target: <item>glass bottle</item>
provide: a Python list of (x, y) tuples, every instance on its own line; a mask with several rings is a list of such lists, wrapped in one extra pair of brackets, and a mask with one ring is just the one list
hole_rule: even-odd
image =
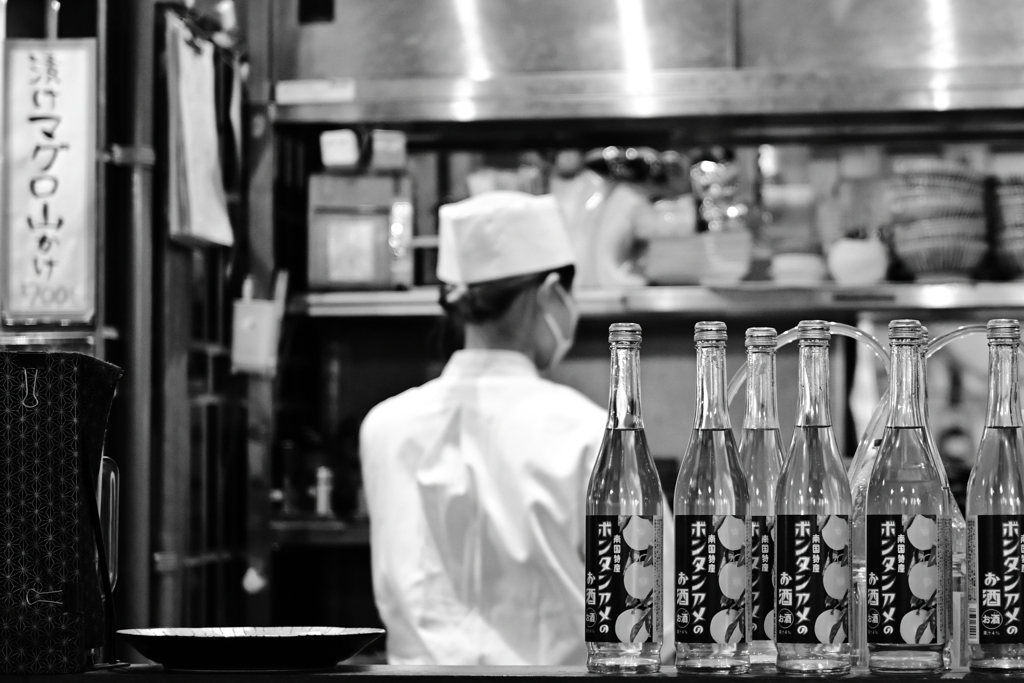
[(588, 487), (586, 509), (586, 583), (585, 636), (588, 648), (588, 670), (597, 673), (651, 673), (660, 671), (663, 625), (662, 573), (663, 557), (663, 498), (659, 476), (647, 444), (641, 416), (639, 354), (641, 327), (632, 323), (615, 323), (609, 327), (611, 363), (608, 423)]
[(948, 602), (946, 612), (948, 640), (944, 657), (944, 668), (960, 667), (966, 664), (965, 656), (967, 651), (966, 628), (966, 523), (964, 516), (951, 490), (947, 473), (930, 427), (928, 391), (927, 358), (929, 336), (927, 327), (922, 324), (919, 346), (919, 353), (926, 435), (929, 441), (930, 452), (935, 458), (934, 463), (941, 480), (950, 516), (951, 550), (951, 598)]
[(876, 463), (872, 469), (867, 488), (867, 585), (866, 618), (870, 670), (880, 672), (935, 672), (944, 669), (944, 651), (949, 635), (949, 605), (951, 586), (951, 529), (948, 502), (937, 466), (938, 459), (926, 430), (921, 354), (922, 325), (916, 320), (893, 320), (889, 326), (891, 364), (890, 377), (890, 411)]
[(675, 619), (676, 665), (678, 671), (696, 670), (729, 673), (746, 672), (749, 667), (747, 645), (749, 638), (750, 591), (748, 491), (731, 427), (726, 396), (726, 325), (721, 322), (698, 322), (694, 334), (697, 359), (696, 406), (694, 425), (677, 477), (674, 495), (676, 541), (675, 564)]
[[(853, 667), (868, 666), (868, 654), (866, 636), (866, 509), (868, 480), (875, 462), (888, 416), (889, 393), (887, 388), (879, 403), (885, 410), (877, 410), (865, 432), (849, 472), (854, 501), (853, 540), (853, 590), (851, 594), (851, 641), (853, 648)], [(951, 491), (947, 474), (929, 426), (926, 360), (929, 345), (927, 328), (922, 325), (919, 345), (925, 416), (924, 425), (949, 506), (952, 532), (952, 598), (949, 612), (951, 635), (944, 660), (947, 667), (958, 667), (967, 662), (963, 659), (967, 650), (965, 566), (966, 568), (966, 521)]]
[(851, 665), (851, 647), (849, 641), (848, 604), (851, 580), (850, 551), (850, 517), (853, 510), (850, 487), (833, 430), (829, 402), (829, 322), (812, 320), (799, 322), (799, 398), (797, 418), (788, 457), (780, 475), (776, 496), (776, 623), (777, 668), (783, 672), (807, 674), (835, 674), (848, 672)]
[(775, 596), (774, 581), (775, 559), (775, 497), (777, 482), (784, 458), (777, 410), (776, 365), (777, 332), (773, 327), (752, 327), (746, 333), (748, 378), (746, 385), (746, 406), (739, 449), (740, 462), (747, 479), (751, 525), (751, 604), (749, 656), (752, 670), (769, 667), (774, 671), (776, 662), (775, 631)]
[(1024, 580), (1022, 536), (1024, 526), (1024, 455), (1018, 381), (1018, 351), (1021, 327), (1017, 320), (997, 319), (988, 323), (989, 372), (986, 420), (977, 458), (969, 480), (967, 495), (968, 547), (968, 631), (970, 646), (969, 663), (972, 671), (1024, 671), (1024, 627), (1020, 596)]

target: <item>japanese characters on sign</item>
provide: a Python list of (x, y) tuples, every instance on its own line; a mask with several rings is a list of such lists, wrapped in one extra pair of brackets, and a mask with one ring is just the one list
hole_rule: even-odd
[(780, 515), (776, 521), (776, 550), (777, 574), (776, 593), (777, 607), (775, 635), (778, 643), (812, 643), (843, 644), (848, 638), (848, 607), (850, 578), (849, 524), (847, 515)]
[(741, 519), (730, 515), (676, 515), (676, 544), (675, 629), (677, 642), (708, 643), (737, 643), (747, 641), (747, 616), (750, 612), (750, 594), (747, 590), (749, 566), (747, 560), (749, 526)]
[(871, 514), (867, 520), (867, 544), (873, 551), (867, 555), (867, 634), (869, 643), (886, 644), (933, 644), (945, 642), (947, 626), (943, 593), (939, 585), (941, 564), (948, 560), (940, 542), (940, 535), (946, 532), (933, 515), (889, 515)]
[(630, 515), (588, 515), (586, 519), (585, 632), (586, 642), (618, 642), (639, 643), (661, 641), (661, 623), (662, 595), (661, 587), (663, 530), (661, 517)]
[(975, 560), (969, 567), (969, 622), (968, 633), (970, 642), (977, 644), (1024, 644), (1024, 630), (1022, 626), (1021, 599), (1024, 564), (1024, 550), (1021, 533), (1024, 528), (1024, 515), (981, 515), (969, 521), (969, 539)]
[(7, 42), (5, 139), (6, 143), (4, 244), (6, 271), (4, 279), (2, 310), (8, 323), (65, 322), (88, 322), (95, 311), (95, 203), (96, 131), (95, 40), (16, 40)]

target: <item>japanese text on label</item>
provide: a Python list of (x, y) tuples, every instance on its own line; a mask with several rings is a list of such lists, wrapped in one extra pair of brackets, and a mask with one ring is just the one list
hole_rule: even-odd
[(867, 515), (867, 546), (872, 549), (867, 558), (867, 634), (869, 643), (896, 644), (930, 644), (944, 642), (947, 616), (942, 611), (946, 605), (939, 589), (940, 573), (944, 557), (939, 546), (940, 527), (932, 515)]
[(968, 633), (970, 642), (978, 644), (1024, 644), (1024, 632), (1021, 621), (1021, 606), (1022, 572), (1024, 568), (1024, 546), (1021, 532), (1024, 527), (1024, 516), (1012, 515), (982, 515), (969, 520), (969, 544)]
[(585, 592), (585, 633), (587, 642), (617, 642), (640, 643), (661, 640), (661, 633), (662, 517), (633, 516), (587, 515), (587, 528)]
[(777, 589), (776, 640), (780, 643), (816, 643), (839, 644), (846, 642), (848, 635), (848, 594), (850, 582), (849, 531), (848, 517), (844, 515), (782, 515), (776, 519), (777, 541), (776, 549)]
[(714, 643), (745, 643), (750, 594), (747, 590), (749, 575), (747, 548), (748, 544), (748, 526), (742, 519), (729, 515), (676, 515), (676, 545), (675, 628), (677, 642)]

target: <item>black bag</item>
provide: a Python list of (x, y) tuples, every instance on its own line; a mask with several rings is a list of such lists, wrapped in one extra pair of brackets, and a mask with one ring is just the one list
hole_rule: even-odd
[(103, 658), (113, 659), (113, 610), (107, 561), (101, 534), (96, 491), (107, 421), (117, 382), (123, 373), (118, 367), (83, 354), (62, 352), (46, 353), (0, 352), (0, 673), (67, 673), (83, 671)]

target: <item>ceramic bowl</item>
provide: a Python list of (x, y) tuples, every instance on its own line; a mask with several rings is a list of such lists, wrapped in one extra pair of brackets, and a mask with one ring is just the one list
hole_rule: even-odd
[(878, 238), (862, 239), (852, 239), (844, 238), (835, 242), (829, 250), (827, 257), (827, 262), (832, 279), (841, 284), (858, 285), (867, 285), (876, 283), (885, 279), (889, 261), (888, 250), (883, 242)]

